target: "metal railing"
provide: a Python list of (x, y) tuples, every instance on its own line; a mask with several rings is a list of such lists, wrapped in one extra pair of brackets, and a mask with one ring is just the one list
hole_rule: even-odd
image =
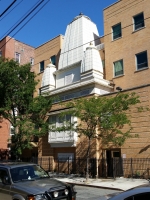
[[(99, 177), (108, 178), (106, 177), (111, 177), (115, 178), (117, 177), (138, 178), (149, 179), (150, 177), (150, 158), (118, 158), (104, 159), (100, 159), (90, 158), (89, 161), (89, 174), (91, 178)], [(73, 159), (69, 159), (65, 160), (51, 157), (40, 157), (42, 158), (23, 159), (25, 161), (29, 161), (41, 165), (46, 171), (59, 174), (75, 174), (81, 176), (85, 176), (86, 172), (86, 157), (85, 159), (79, 158)]]

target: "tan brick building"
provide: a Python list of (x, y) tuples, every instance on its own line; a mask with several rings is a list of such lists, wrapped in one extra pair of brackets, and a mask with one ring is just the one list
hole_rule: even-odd
[[(149, 6), (149, 0), (135, 0), (137, 1), (129, 0), (121, 0), (108, 7), (104, 9), (104, 33), (105, 55), (105, 79), (110, 80), (114, 83), (114, 88), (119, 86), (125, 91), (133, 91), (137, 93), (140, 97), (142, 104), (149, 107), (149, 97), (150, 82), (149, 78), (150, 48), (149, 42), (150, 36), (150, 13), (148, 8)], [(121, 154), (128, 158), (135, 157), (142, 157), (146, 158), (150, 156), (150, 150), (149, 146), (150, 138), (150, 126), (149, 124), (150, 116), (149, 112), (141, 114), (132, 112), (132, 119), (133, 133), (139, 134), (139, 138), (131, 139), (126, 141), (125, 145), (121, 149)]]
[[(64, 101), (83, 96), (115, 94), (117, 92), (116, 88), (121, 87), (123, 92), (136, 92), (140, 97), (143, 106), (149, 107), (150, 91), (149, 69), (150, 57), (150, 23), (149, 0), (121, 0), (104, 9), (104, 36), (100, 38), (93, 22), (91, 22), (90, 18), (82, 14), (74, 18), (72, 22), (67, 26), (65, 37), (60, 35), (35, 49), (35, 71), (39, 76), (40, 81), (35, 96), (39, 93), (43, 94), (48, 91), (51, 97), (57, 95)], [(109, 149), (104, 147), (97, 141), (93, 141), (91, 151), (91, 156), (99, 158), (110, 158), (114, 157), (133, 158), (150, 158), (150, 152), (149, 144), (150, 140), (150, 115), (149, 111), (139, 113), (133, 108), (130, 113), (133, 130), (132, 131), (133, 135), (138, 134), (138, 138), (129, 138), (122, 147)], [(39, 157), (53, 157), (57, 158), (64, 157), (84, 157), (86, 153), (86, 143), (84, 138), (77, 138), (75, 132), (69, 142), (64, 132), (59, 135), (50, 132), (39, 141)], [(59, 125), (59, 120), (57, 116), (62, 110), (55, 102), (52, 108), (49, 112), (49, 120), (52, 121), (55, 119), (56, 125)], [(96, 53), (96, 48), (99, 52), (100, 58), (103, 65), (103, 70)], [(94, 41), (90, 35), (92, 29), (95, 36)], [(93, 65), (89, 64), (88, 56), (92, 59)], [(98, 59), (99, 67), (93, 62)], [(88, 36), (84, 35), (86, 31), (90, 34)], [(52, 62), (55, 56), (57, 62)], [(52, 58), (51, 64), (48, 63), (50, 58)], [(93, 40), (94, 48), (90, 43)], [(99, 71), (96, 76), (95, 71)], [(45, 78), (49, 74), (50, 78)], [(83, 33), (82, 37), (79, 32)], [(80, 26), (80, 32), (78, 29)]]
[[(1, 56), (5, 58), (14, 59), (20, 63), (22, 65), (27, 63), (31, 63), (32, 67), (34, 64), (34, 47), (32, 47), (29, 45), (28, 45), (8, 36), (7, 36), (0, 41), (0, 56)], [(1, 119), (0, 127), (1, 125), (0, 132), (0, 149), (8, 149), (11, 135), (11, 127), (10, 123), (6, 120), (5, 119)]]

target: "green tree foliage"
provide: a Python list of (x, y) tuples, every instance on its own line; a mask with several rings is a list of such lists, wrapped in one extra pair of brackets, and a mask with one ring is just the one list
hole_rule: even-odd
[[(74, 124), (63, 127), (64, 130), (74, 129), (78, 133), (79, 137), (83, 134), (88, 139), (87, 144), (88, 144), (87, 153), (87, 163), (89, 157), (91, 140), (95, 138), (99, 138), (103, 145), (109, 145), (122, 146), (127, 138), (132, 137), (131, 131), (132, 129), (130, 121), (130, 116), (127, 112), (127, 110), (129, 114), (129, 111), (132, 106), (137, 104), (137, 107), (141, 108), (139, 105), (140, 101), (138, 96), (134, 93), (124, 93), (120, 92), (113, 96), (103, 96), (87, 98), (81, 98), (68, 103), (64, 106), (71, 109), (67, 113), (77, 117), (79, 119), (77, 125)], [(126, 128), (123, 129), (124, 125), (127, 125)], [(88, 171), (88, 162), (87, 164), (87, 173)]]
[(35, 73), (31, 72), (31, 68), (30, 64), (20, 65), (16, 61), (12, 60), (4, 59), (0, 59), (0, 116), (8, 120), (14, 128), (14, 136), (12, 137), (13, 145), (13, 149), (16, 155), (21, 155), (23, 148), (31, 148), (30, 140), (31, 142), (35, 136), (40, 137), (48, 132), (48, 124), (46, 121), (46, 113), (51, 107), (52, 99), (42, 96), (38, 96), (33, 99), (33, 94), (35, 90), (37, 83), (35, 80)]

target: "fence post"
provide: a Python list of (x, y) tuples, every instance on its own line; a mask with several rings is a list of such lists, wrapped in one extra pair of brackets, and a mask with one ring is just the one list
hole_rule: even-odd
[(131, 176), (133, 179), (133, 168), (132, 161), (132, 157), (131, 159)]
[(59, 157), (58, 159), (58, 175), (59, 173)]
[(149, 168), (147, 168), (148, 178), (149, 180)]
[(113, 168), (113, 176), (115, 180), (116, 178), (116, 159), (114, 158), (112, 158)]
[(50, 156), (49, 158), (49, 173), (50, 171)]
[(68, 158), (68, 175), (69, 173), (69, 156)]
[(41, 156), (40, 166), (42, 166), (42, 158)]

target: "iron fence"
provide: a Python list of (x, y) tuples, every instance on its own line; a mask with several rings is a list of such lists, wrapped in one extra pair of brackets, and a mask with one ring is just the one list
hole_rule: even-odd
[[(139, 178), (149, 179), (150, 177), (150, 158), (118, 158), (104, 159), (100, 159), (90, 158), (89, 161), (89, 174), (91, 178), (100, 177), (106, 178), (109, 177), (114, 177), (112, 178), (118, 177)], [(76, 174), (80, 176), (85, 176), (86, 172), (86, 159), (79, 158), (73, 159), (64, 159), (66, 160), (50, 157), (43, 157), (39, 158), (34, 158), (26, 160), (22, 159), (25, 161), (29, 161), (41, 165), (46, 171), (55, 173), (60, 174), (60, 173), (69, 174)]]

